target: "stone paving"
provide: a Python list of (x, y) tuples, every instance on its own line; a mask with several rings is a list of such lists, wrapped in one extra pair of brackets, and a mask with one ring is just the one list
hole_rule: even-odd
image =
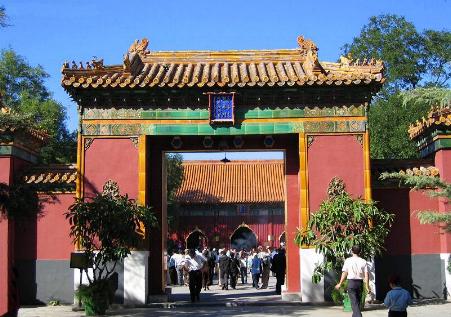
[[(201, 301), (193, 304), (189, 303), (189, 292), (187, 287), (172, 287), (172, 294), (168, 303), (156, 303), (145, 308), (130, 308), (114, 307), (107, 312), (108, 316), (138, 317), (159, 316), (203, 317), (210, 316), (285, 316), (308, 316), (319, 317), (323, 316), (340, 317), (350, 317), (351, 313), (343, 312), (341, 307), (318, 305), (310, 305), (303, 303), (286, 302), (282, 301), (281, 296), (277, 296), (274, 289), (275, 279), (271, 278), (269, 289), (256, 290), (249, 285), (238, 284), (236, 290), (223, 291), (216, 285), (210, 286), (210, 290), (202, 290)], [(19, 310), (19, 317), (79, 317), (84, 316), (84, 312), (79, 312), (72, 311), (72, 306), (49, 306), (45, 307), (24, 307)], [(451, 302), (430, 302), (409, 306), (408, 313), (409, 317), (451, 317)], [(363, 313), (363, 317), (378, 317), (387, 316), (387, 310), (381, 305), (374, 305), (367, 308)]]
[[(183, 306), (175, 308), (145, 308), (125, 309), (109, 310), (107, 316), (139, 317), (162, 316), (204, 317), (211, 316), (247, 316), (251, 317), (264, 316), (304, 316), (321, 317), (325, 316), (338, 317), (350, 317), (351, 313), (342, 311), (341, 307), (303, 306), (286, 306), (281, 304), (274, 306), (263, 306), (259, 305), (230, 307), (226, 306)], [(19, 312), (19, 317), (79, 317), (84, 316), (84, 312), (73, 312), (70, 306), (56, 306), (54, 307), (22, 308)], [(409, 317), (451, 317), (451, 302), (443, 304), (438, 304), (424, 305), (409, 307), (408, 312)], [(363, 312), (363, 317), (378, 317), (387, 316), (387, 310), (380, 308)]]

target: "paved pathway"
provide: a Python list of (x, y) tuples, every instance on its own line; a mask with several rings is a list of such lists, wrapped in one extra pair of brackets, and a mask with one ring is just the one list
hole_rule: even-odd
[[(238, 284), (236, 290), (223, 291), (216, 285), (210, 286), (210, 290), (202, 291), (200, 302), (192, 304), (189, 301), (189, 292), (188, 287), (173, 287), (169, 303), (156, 304), (151, 308), (118, 308), (109, 310), (107, 316), (137, 317), (162, 316), (204, 317), (211, 316), (244, 316), (248, 317), (273, 316), (284, 316), (341, 317), (350, 317), (351, 313), (343, 312), (341, 307), (307, 305), (290, 302), (283, 302), (280, 296), (275, 295), (274, 285), (276, 280), (271, 278), (268, 289), (256, 290), (249, 285)], [(20, 308), (19, 317), (79, 317), (84, 316), (84, 312), (73, 312), (71, 306), (58, 306), (54, 307), (38, 307)], [(451, 317), (451, 302), (441, 303), (416, 305), (408, 309), (409, 317)], [(370, 307), (363, 313), (363, 317), (387, 317), (387, 310), (380, 305)]]
[[(301, 306), (288, 306), (278, 305), (276, 306), (247, 306), (229, 307), (209, 306), (195, 307), (184, 306), (170, 309), (166, 308), (146, 308), (110, 310), (107, 315), (112, 316), (134, 317), (167, 316), (200, 317), (215, 316), (241, 316), (251, 317), (266, 316), (270, 317), (275, 316), (291, 316), (295, 317), (299, 316), (326, 317), (350, 317), (351, 313), (342, 312), (341, 307)], [(19, 311), (19, 317), (79, 317), (84, 316), (84, 312), (73, 312), (70, 306), (57, 306), (55, 307), (23, 308)], [(409, 317), (451, 317), (451, 302), (443, 304), (435, 304), (409, 307), (408, 311)], [(384, 309), (376, 309), (362, 313), (364, 317), (386, 317), (388, 312)]]

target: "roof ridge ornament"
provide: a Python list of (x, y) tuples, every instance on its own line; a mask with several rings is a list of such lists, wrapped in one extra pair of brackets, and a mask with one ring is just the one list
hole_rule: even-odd
[(137, 40), (135, 40), (129, 48), (128, 50), (128, 54), (129, 53), (147, 54), (151, 52), (147, 49), (149, 42), (150, 41), (146, 38), (143, 38), (141, 41)]
[(302, 66), (303, 66), (305, 73), (310, 76), (313, 75), (313, 71), (315, 67), (316, 66), (320, 68), (322, 71), (322, 68), (318, 60), (318, 49), (316, 45), (313, 41), (309, 39), (305, 39), (304, 36), (301, 35), (297, 37), (297, 42), (302, 51), (301, 52), (304, 57), (305, 55), (305, 59)]

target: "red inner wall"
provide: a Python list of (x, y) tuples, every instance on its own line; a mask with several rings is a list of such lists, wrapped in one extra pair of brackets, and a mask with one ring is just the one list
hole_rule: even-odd
[(411, 253), (410, 211), (409, 188), (379, 188), (373, 190), (373, 199), (378, 202), (378, 207), (390, 213), (395, 214), (395, 218), (389, 234), (386, 239), (385, 244), (387, 250), (387, 254), (392, 255), (405, 255)]
[[(451, 149), (444, 149), (437, 152), (435, 156), (435, 165), (440, 171), (440, 177), (447, 182), (451, 182)], [(451, 235), (446, 233), (441, 235), (441, 253), (451, 253)], [(439, 198), (439, 204), (438, 208), (439, 212), (451, 212), (451, 205), (445, 198)]]
[(329, 184), (333, 177), (338, 177), (344, 180), (348, 192), (355, 197), (363, 197), (364, 191), (364, 167), (363, 146), (360, 144), (355, 135), (336, 135), (332, 136), (314, 136), (314, 140), (308, 150), (309, 209), (313, 212), (317, 211), (322, 201), (327, 198), (327, 189)]
[(129, 138), (123, 138), (99, 139), (94, 140), (85, 153), (84, 186), (85, 198), (102, 191), (103, 185), (110, 179), (117, 182), (120, 188), (121, 194), (127, 193), (130, 198), (137, 199), (138, 187), (138, 150)]
[(427, 194), (417, 191), (409, 191), (410, 203), (410, 220), (412, 245), (411, 250), (412, 254), (431, 254), (440, 253), (440, 237), (441, 235), (439, 227), (435, 225), (425, 224), (420, 224), (417, 215), (417, 211), (426, 210), (438, 210), (438, 203), (437, 199), (430, 198)]
[(18, 260), (31, 260), (35, 259), (42, 260), (66, 260), (70, 259), (70, 254), (74, 249), (74, 244), (69, 236), (70, 228), (69, 223), (66, 219), (64, 214), (68, 208), (74, 201), (74, 196), (71, 192), (67, 194), (57, 194), (52, 198), (46, 195), (40, 195), (41, 201), (44, 201), (43, 205), (42, 216), (35, 221), (29, 223), (16, 225), (16, 256)]

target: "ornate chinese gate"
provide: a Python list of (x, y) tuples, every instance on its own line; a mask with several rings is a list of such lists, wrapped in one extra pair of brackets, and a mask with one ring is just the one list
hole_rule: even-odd
[(370, 198), (369, 155), (366, 109), (372, 94), (379, 89), (383, 81), (383, 64), (375, 61), (352, 61), (342, 56), (340, 63), (319, 62), (316, 44), (299, 36), (297, 49), (274, 50), (151, 52), (147, 50), (148, 43), (146, 39), (134, 42), (125, 55), (121, 65), (105, 66), (101, 60), (78, 64), (74, 62), (64, 64), (62, 85), (79, 106), (81, 124), (78, 139), (78, 167), (82, 176), (77, 185), (77, 196), (93, 195), (109, 178), (117, 181), (123, 193), (135, 198), (142, 204), (152, 204), (159, 220), (159, 228), (150, 232), (138, 261), (133, 262), (135, 275), (142, 277), (135, 288), (137, 301), (146, 302), (148, 294), (163, 294), (165, 286), (163, 268), (167, 225), (163, 160), (163, 152), (177, 150), (184, 151), (222, 148), (224, 144), (237, 149), (277, 149), (285, 152), (285, 177), (286, 189), (285, 226), (288, 263), (286, 298), (304, 296), (308, 301), (309, 257), (302, 256), (310, 250), (301, 250), (293, 242), (297, 228), (305, 225), (311, 210), (315, 210), (325, 195), (327, 184), (335, 175), (343, 178), (352, 194)]

